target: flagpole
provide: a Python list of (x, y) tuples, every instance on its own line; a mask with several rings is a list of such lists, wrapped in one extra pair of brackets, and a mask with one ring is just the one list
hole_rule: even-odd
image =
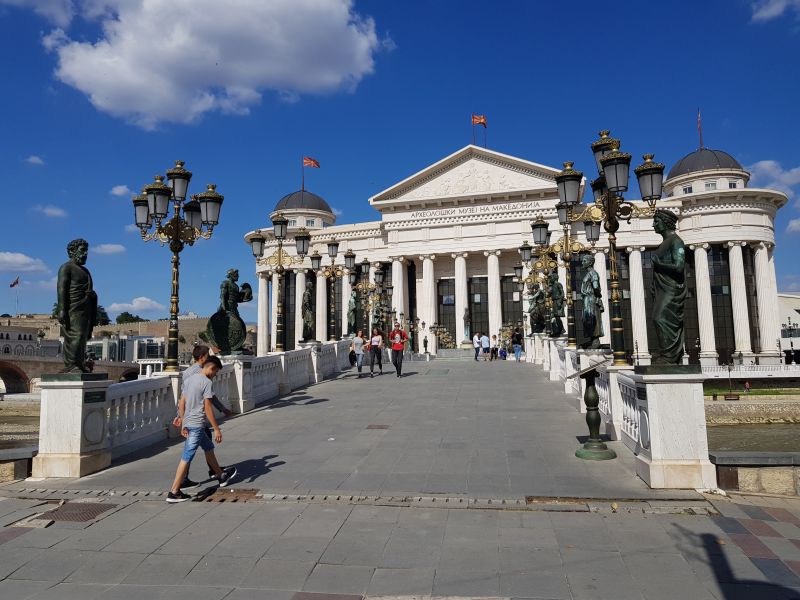
[(472, 130), (472, 145), (475, 145), (476, 141), (475, 136), (475, 124), (471, 114)]
[(700, 108), (698, 108), (697, 126), (698, 130), (700, 149), (704, 148), (703, 138), (702, 134), (702, 130), (701, 115)]
[(486, 150), (487, 146), (487, 129), (488, 129), (484, 124), (484, 147)]
[(302, 155), (301, 157), (301, 162), (300, 160), (301, 166), (301, 191), (304, 191), (304, 161)]

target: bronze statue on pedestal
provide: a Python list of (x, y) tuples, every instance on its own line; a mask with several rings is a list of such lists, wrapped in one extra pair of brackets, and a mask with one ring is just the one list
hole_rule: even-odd
[(74, 239), (67, 246), (68, 261), (61, 265), (58, 272), (56, 317), (61, 326), (61, 334), (64, 339), (63, 345), (64, 373), (91, 373), (91, 365), (86, 362), (86, 345), (96, 321), (97, 307), (97, 296), (93, 289), (91, 274), (85, 266), (89, 245), (85, 239)]

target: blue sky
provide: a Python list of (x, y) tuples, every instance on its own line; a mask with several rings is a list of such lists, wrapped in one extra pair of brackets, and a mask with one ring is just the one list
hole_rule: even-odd
[[(0, 56), (6, 91), (0, 98), (3, 234), (0, 243), (0, 312), (15, 312), (15, 291), (7, 287), (19, 274), (21, 312), (48, 311), (54, 300), (54, 278), (70, 238), (86, 237), (94, 247), (88, 263), (102, 304), (156, 319), (167, 315), (169, 281), (169, 251), (125, 228), (132, 222), (131, 194), (180, 157), (195, 174), (190, 191), (196, 193), (213, 181), (225, 197), (220, 224), (211, 240), (199, 242), (182, 253), (181, 309), (209, 315), (218, 305), (218, 286), (228, 267), (239, 267), (243, 281), (253, 281), (253, 259), (241, 235), (268, 222), (267, 215), (281, 196), (299, 187), (299, 159), (304, 154), (318, 158), (323, 168), (307, 172), (307, 188), (325, 197), (340, 212), (339, 223), (378, 219), (367, 198), (470, 142), (469, 113), (487, 114), (489, 148), (555, 167), (570, 159), (590, 174), (590, 143), (600, 128), (609, 128), (635, 156), (651, 151), (668, 166), (697, 147), (696, 110), (702, 108), (705, 146), (728, 151), (754, 172), (754, 185), (784, 188), (792, 197), (777, 221), (779, 288), (800, 292), (800, 270), (795, 259), (800, 243), (800, 154), (797, 109), (800, 104), (800, 0), (725, 0), (630, 3), (480, 2), (345, 0), (151, 0), (145, 8), (141, 0), (0, 0)], [(244, 315), (254, 321), (254, 303)]]

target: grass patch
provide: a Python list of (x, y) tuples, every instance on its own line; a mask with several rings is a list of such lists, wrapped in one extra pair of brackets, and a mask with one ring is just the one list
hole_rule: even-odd
[[(763, 396), (767, 395), (771, 396), (776, 395), (800, 395), (800, 388), (772, 388), (770, 389), (752, 388), (746, 395)], [(704, 394), (707, 395), (714, 395), (712, 394), (723, 395), (729, 393), (729, 387), (718, 387), (704, 386)], [(735, 385), (733, 388), (733, 393), (737, 393), (741, 395), (745, 394), (743, 386), (739, 385)]]

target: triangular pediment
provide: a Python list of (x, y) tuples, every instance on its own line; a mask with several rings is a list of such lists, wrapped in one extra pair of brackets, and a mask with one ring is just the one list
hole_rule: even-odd
[(470, 145), (372, 197), (369, 202), (378, 208), (383, 204), (402, 202), (414, 203), (434, 199), (488, 196), (555, 188), (556, 169), (489, 150)]

